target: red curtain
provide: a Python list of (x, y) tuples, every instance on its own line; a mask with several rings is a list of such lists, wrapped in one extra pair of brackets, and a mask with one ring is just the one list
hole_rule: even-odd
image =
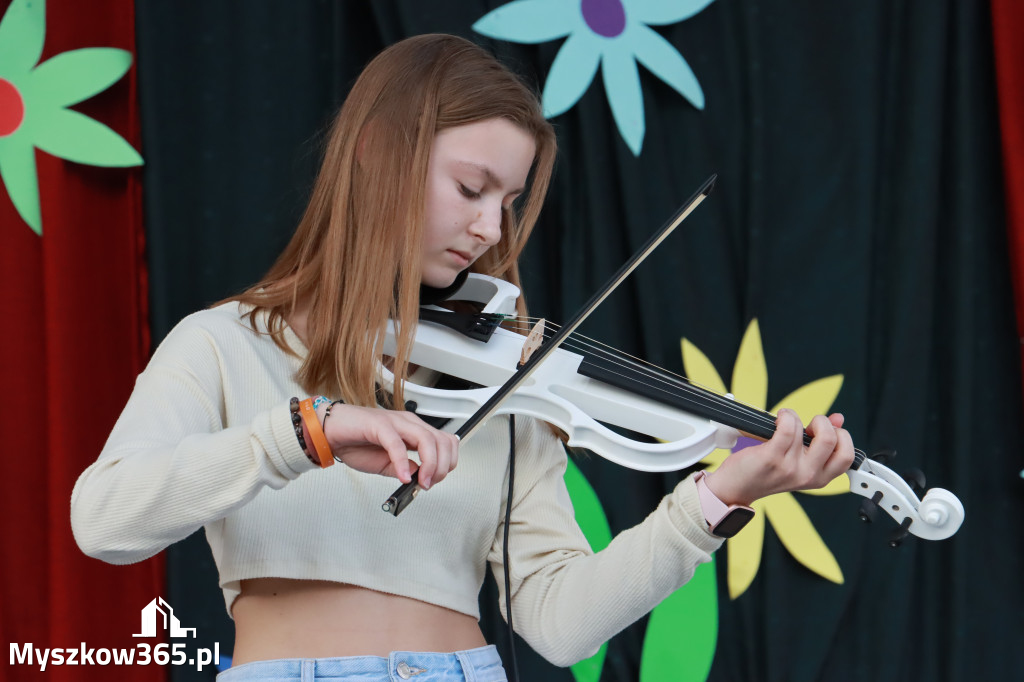
[[(0, 297), (5, 329), (0, 336), (0, 431), (6, 439), (4, 476), (0, 479), (0, 626), (5, 644), (4, 679), (95, 680), (166, 680), (166, 668), (154, 666), (48, 666), (44, 674), (23, 665), (10, 665), (7, 648), (13, 643), (54, 648), (134, 648), (143, 641), (131, 636), (140, 631), (140, 610), (163, 590), (163, 560), (154, 559), (128, 567), (111, 566), (83, 555), (73, 540), (69, 518), (70, 493), (79, 473), (96, 458), (148, 355), (141, 191), (141, 169), (98, 168), (68, 162), (36, 150), (43, 230), (40, 238), (20, 218), (5, 191), (0, 191)], [(115, 47), (135, 52), (134, 0), (50, 0), (46, 9), (46, 38), (41, 62), (61, 52), (87, 47)], [(74, 108), (107, 125), (139, 149), (141, 139), (135, 66), (117, 84)]]
[(1024, 41), (1020, 40), (1024, 32), (1024, 4), (1017, 0), (992, 0), (992, 15), (1002, 141), (1007, 220), (1017, 314), (1018, 334), (1021, 339), (1022, 365), (1024, 367)]

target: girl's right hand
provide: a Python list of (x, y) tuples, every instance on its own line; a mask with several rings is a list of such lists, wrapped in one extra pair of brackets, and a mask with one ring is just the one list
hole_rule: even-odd
[[(418, 485), (425, 489), (442, 480), (457, 466), (459, 441), (454, 435), (443, 432), (430, 426), (412, 412), (353, 406), (337, 403), (330, 408), (330, 415), (324, 420), (327, 409), (324, 405), (316, 413), (324, 427), (325, 435), (336, 460), (358, 471), (395, 477), (404, 484), (410, 482), (413, 472), (418, 471)], [(417, 451), (420, 464), (409, 458), (409, 451)]]

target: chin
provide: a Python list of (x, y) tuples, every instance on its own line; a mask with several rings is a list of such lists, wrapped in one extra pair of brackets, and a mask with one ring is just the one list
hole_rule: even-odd
[(443, 289), (452, 285), (455, 281), (458, 273), (434, 273), (432, 274), (425, 274), (421, 279), (421, 284), (432, 288)]

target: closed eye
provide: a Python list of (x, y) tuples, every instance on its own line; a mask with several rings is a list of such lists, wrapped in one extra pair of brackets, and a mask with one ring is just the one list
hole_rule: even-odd
[(479, 192), (472, 190), (463, 184), (459, 182), (459, 189), (462, 194), (466, 197), (471, 199), (475, 199), (480, 198), (481, 194)]

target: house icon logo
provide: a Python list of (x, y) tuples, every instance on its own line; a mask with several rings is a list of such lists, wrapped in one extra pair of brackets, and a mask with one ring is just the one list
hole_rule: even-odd
[(196, 638), (196, 628), (182, 628), (179, 619), (174, 615), (172, 607), (161, 597), (157, 597), (141, 610), (141, 634), (133, 634), (133, 637), (157, 637), (158, 619), (162, 616), (163, 629), (168, 631), (170, 637), (185, 637), (189, 636)]

